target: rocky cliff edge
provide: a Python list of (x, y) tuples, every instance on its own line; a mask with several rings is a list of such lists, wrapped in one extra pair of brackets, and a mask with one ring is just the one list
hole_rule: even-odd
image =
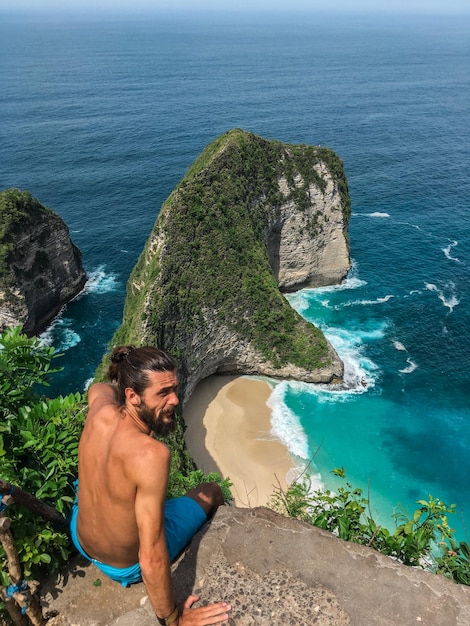
[[(173, 578), (178, 601), (182, 601), (192, 593), (199, 595), (204, 603), (226, 600), (233, 605), (229, 626), (390, 626), (470, 626), (470, 588), (452, 582), (444, 577), (406, 566), (369, 548), (340, 540), (332, 534), (293, 519), (283, 517), (266, 508), (246, 509), (225, 506), (218, 511), (212, 522), (205, 525), (173, 567)], [(106, 578), (92, 565), (77, 557), (59, 584), (50, 579), (42, 588), (42, 602), (45, 612), (60, 612), (47, 626), (154, 626), (156, 622), (142, 583), (126, 589)]]

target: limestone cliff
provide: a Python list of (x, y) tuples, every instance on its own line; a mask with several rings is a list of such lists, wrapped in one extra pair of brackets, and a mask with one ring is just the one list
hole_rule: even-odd
[(0, 193), (0, 330), (10, 326), (23, 325), (23, 331), (29, 335), (36, 334), (46, 326), (62, 307), (82, 290), (87, 279), (82, 264), (80, 251), (71, 241), (67, 227), (61, 218), (51, 210), (42, 205), (27, 192), (10, 189)]
[(301, 287), (339, 283), (345, 276), (350, 266), (346, 231), (350, 212), (348, 189), (341, 161), (331, 150), (312, 146), (281, 144), (235, 129), (223, 135), (206, 148), (162, 207), (154, 228), (143, 252), (129, 279), (123, 322), (112, 343), (156, 344), (169, 351), (177, 358), (184, 387), (183, 401), (187, 399), (198, 381), (214, 373), (233, 373), (256, 374), (315, 382), (335, 382), (342, 379), (342, 363), (321, 332), (298, 315), (280, 292)]

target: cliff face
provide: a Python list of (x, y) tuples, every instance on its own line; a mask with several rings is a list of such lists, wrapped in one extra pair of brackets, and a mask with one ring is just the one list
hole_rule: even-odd
[[(284, 175), (279, 180), (279, 187), (285, 201), (281, 206), (278, 215), (270, 224), (266, 239), (270, 263), (281, 290), (292, 291), (304, 287), (317, 287), (340, 283), (350, 268), (349, 250), (346, 235), (346, 228), (349, 215), (347, 200), (341, 192), (340, 184), (345, 178), (337, 178), (337, 172), (331, 172), (325, 162), (318, 162), (312, 168), (318, 174), (318, 178), (314, 177), (313, 182), (306, 182), (298, 172), (293, 180), (294, 189)], [(307, 199), (306, 205), (300, 208), (296, 200), (297, 190), (305, 191)]]
[(257, 374), (315, 382), (336, 382), (342, 379), (342, 363), (321, 332), (303, 319), (290, 307), (280, 290), (291, 290), (302, 286), (340, 283), (350, 267), (346, 232), (350, 211), (348, 190), (341, 161), (328, 149), (309, 146), (295, 146), (267, 140), (235, 129), (222, 136), (207, 147), (163, 206), (144, 251), (129, 279), (123, 324), (116, 334), (113, 343), (153, 344), (169, 351), (177, 358), (184, 390), (183, 403), (199, 381), (214, 373)]
[(13, 189), (0, 192), (0, 328), (22, 324), (24, 332), (30, 335), (37, 334), (49, 323), (62, 307), (82, 290), (86, 281), (86, 275), (82, 265), (81, 254), (70, 238), (68, 228), (60, 217), (42, 205), (28, 193)]

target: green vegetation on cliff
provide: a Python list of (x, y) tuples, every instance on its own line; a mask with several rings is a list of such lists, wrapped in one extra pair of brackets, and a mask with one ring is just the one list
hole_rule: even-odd
[[(208, 318), (245, 340), (276, 369), (290, 363), (310, 371), (327, 366), (330, 360), (329, 348), (323, 334), (294, 311), (280, 292), (269, 261), (266, 234), (280, 218), (281, 206), (291, 200), (295, 201), (298, 212), (310, 205), (309, 190), (311, 183), (324, 192), (328, 181), (317, 172), (326, 166), (340, 193), (345, 225), (350, 216), (350, 202), (342, 162), (331, 150), (312, 146), (287, 145), (277, 141), (268, 141), (240, 130), (232, 130), (216, 140), (206, 148), (162, 207), (153, 232), (129, 280), (123, 323), (112, 344), (152, 342), (169, 351), (180, 361), (194, 337), (208, 335)], [(290, 195), (282, 194), (279, 184), (280, 179), (287, 180)], [(315, 235), (315, 225), (311, 220), (304, 225)]]

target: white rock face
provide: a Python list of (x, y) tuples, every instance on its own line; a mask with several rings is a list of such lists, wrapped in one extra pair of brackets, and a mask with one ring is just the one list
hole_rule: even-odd
[[(268, 252), (272, 269), (277, 279), (280, 289), (284, 291), (292, 291), (304, 287), (317, 287), (341, 283), (350, 268), (350, 261), (340, 194), (336, 183), (324, 166), (318, 166), (317, 171), (326, 181), (325, 193), (312, 183), (309, 187), (310, 204), (305, 211), (300, 211), (292, 200), (287, 202), (281, 208), (279, 217), (272, 224), (267, 236)], [(279, 179), (279, 187), (284, 196), (288, 197), (290, 191), (286, 179)], [(301, 184), (302, 180), (297, 180), (296, 184)]]

